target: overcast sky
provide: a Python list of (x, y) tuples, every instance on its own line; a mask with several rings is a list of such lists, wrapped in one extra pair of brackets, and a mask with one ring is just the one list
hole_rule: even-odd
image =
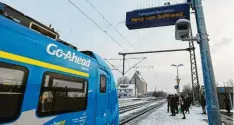
[[(52, 27), (58, 31), (62, 39), (75, 45), (79, 48), (91, 50), (99, 54), (104, 58), (123, 58), (117, 53), (125, 51), (92, 22), (80, 12), (71, 4), (66, 0), (0, 0), (1, 1), (19, 10), (25, 14), (47, 25), (52, 24)], [(86, 0), (71, 0), (100, 26), (126, 49), (130, 52), (137, 51), (162, 50), (167, 49), (188, 48), (188, 43), (186, 42), (176, 41), (174, 37), (174, 26), (161, 27), (135, 30), (128, 30), (123, 22), (125, 21), (126, 12), (136, 9), (162, 5), (165, 2), (170, 0), (93, 0), (89, 0), (104, 16), (111, 24), (115, 26), (117, 30), (121, 32), (124, 36), (136, 49), (130, 46), (92, 7), (88, 4)], [(216, 81), (221, 83), (233, 77), (233, 50), (232, 52), (233, 34), (233, 18), (228, 18), (233, 15), (232, 4), (232, 0), (203, 0), (205, 18), (210, 41), (209, 40)], [(165, 90), (169, 92), (175, 92), (173, 86), (175, 85), (176, 69), (175, 67), (171, 67), (171, 64), (184, 64), (184, 66), (179, 68), (179, 72), (181, 79), (181, 85), (190, 84), (191, 86), (191, 76), (189, 54), (188, 52), (175, 52), (173, 53), (163, 53), (142, 55), (126, 56), (129, 57), (146, 57), (148, 58), (138, 65), (141, 66), (154, 66), (154, 70), (144, 69), (139, 69), (148, 84), (148, 91), (151, 91), (155, 89), (160, 90)], [(203, 81), (199, 48), (198, 44), (195, 44), (199, 78), (200, 84), (203, 85)], [(193, 34), (197, 34), (195, 18), (192, 14), (191, 19), (193, 30)], [(128, 60), (126, 63), (126, 70), (135, 64), (137, 60)], [(122, 70), (120, 61), (109, 61), (118, 67)], [(133, 69), (125, 75), (131, 78), (136, 69)], [(113, 71), (116, 80), (121, 75), (118, 71)], [(184, 0), (176, 0), (180, 2)]]

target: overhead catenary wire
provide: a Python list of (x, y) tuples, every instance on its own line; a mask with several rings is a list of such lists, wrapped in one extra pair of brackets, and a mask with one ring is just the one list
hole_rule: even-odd
[[(125, 58), (125, 60), (134, 59), (138, 59), (147, 58), (145, 57), (140, 57), (136, 58), (132, 57), (134, 58)], [(124, 59), (120, 59), (110, 58), (106, 58), (103, 60), (122, 60)]]
[[(95, 6), (88, 0), (85, 1), (100, 15), (113, 29), (127, 42), (132, 48), (134, 48), (137, 52), (137, 49), (123, 36), (122, 33), (121, 33), (109, 22), (101, 12), (97, 10)], [(126, 61), (129, 67), (131, 67), (128, 61)]]
[(78, 49), (79, 51), (79, 49), (82, 50), (89, 50), (81, 46), (76, 44), (76, 45)]
[[(153, 73), (153, 76), (154, 76), (158, 79), (156, 80), (159, 80), (157, 76), (156, 71), (155, 72), (154, 68), (152, 68), (153, 72), (152, 72), (150, 69), (151, 73)], [(145, 38), (153, 34), (155, 31), (152, 32), (146, 36), (143, 38)], [(139, 33), (137, 29), (138, 41), (137, 39), (138, 43), (140, 43), (139, 40)], [(146, 61), (147, 60), (149, 65), (151, 65), (149, 59), (147, 57)], [(141, 37), (141, 39), (142, 39), (142, 38)], [(156, 75), (154, 75), (154, 74), (155, 74)]]
[(157, 77), (157, 73), (155, 71), (153, 67), (150, 69), (152, 70), (148, 69), (149, 70), (153, 73), (151, 74), (155, 74), (153, 76), (158, 80), (160, 79)]
[(69, 0), (67, 1), (71, 4), (79, 11), (84, 15), (92, 22), (100, 29), (109, 37), (117, 44), (123, 49), (128, 52), (120, 43), (111, 36), (99, 25), (91, 18), (77, 6), (71, 1)]
[[(92, 22), (102, 31), (109, 37), (117, 44), (123, 49), (127, 52), (129, 51), (125, 48), (116, 40), (111, 36), (99, 25), (91, 18), (77, 6), (71, 1), (69, 0), (67, 1), (71, 4), (79, 11), (85, 16)], [(138, 50), (129, 42), (128, 41), (114, 26), (99, 12), (88, 0), (85, 0), (100, 14), (103, 18), (104, 19), (110, 24), (108, 25), (111, 25), (118, 34), (122, 37), (123, 37), (124, 40), (128, 43), (129, 43), (130, 46), (131, 44), (132, 48), (135, 48), (133, 49)], [(127, 63), (129, 64), (128, 61)]]
[[(98, 11), (94, 5), (88, 0), (86, 0), (87, 3), (101, 16), (109, 25), (113, 27), (113, 28), (126, 42), (133, 48), (137, 51), (138, 51), (125, 37), (111, 24), (100, 11)], [(130, 66), (129, 62), (127, 62), (129, 66), (130, 68)], [(152, 35), (151, 33), (150, 35)]]
[(105, 61), (108, 62), (113, 68), (121, 73), (123, 73), (117, 68), (115, 67), (117, 66), (115, 66), (107, 60)]
[(85, 1), (100, 15), (112, 28), (125, 40), (130, 46), (136, 50), (136, 48), (124, 37), (122, 33), (121, 33), (109, 22), (101, 12), (97, 10), (95, 6), (88, 0)]
[[(100, 29), (109, 37), (117, 44), (123, 49), (127, 52), (128, 52), (127, 49), (126, 49), (116, 40), (111, 36), (99, 25), (92, 19), (84, 12), (77, 6), (71, 1), (69, 0), (67, 1), (71, 4), (79, 11), (84, 15), (92, 22)], [(109, 61), (108, 63), (110, 64)]]
[[(82, 50), (89, 50), (84, 47), (77, 44), (75, 44), (77, 47), (79, 51), (79, 49)], [(68, 33), (68, 34), (72, 34), (71, 33), (73, 27), (71, 27)]]

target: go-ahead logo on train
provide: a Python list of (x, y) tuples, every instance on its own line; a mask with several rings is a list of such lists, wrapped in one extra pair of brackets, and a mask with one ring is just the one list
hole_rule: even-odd
[(56, 44), (50, 43), (49, 45), (48, 43), (46, 50), (48, 54), (53, 55), (59, 58), (62, 58), (68, 60), (77, 64), (79, 64), (88, 68), (90, 65), (90, 59), (87, 60), (77, 56), (75, 52), (67, 51), (65, 51), (59, 48), (58, 47)]

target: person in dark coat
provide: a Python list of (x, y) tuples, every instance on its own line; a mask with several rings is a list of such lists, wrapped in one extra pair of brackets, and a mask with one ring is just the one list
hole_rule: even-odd
[(229, 114), (230, 112), (230, 101), (227, 97), (226, 95), (224, 98), (225, 107), (228, 112)]
[(185, 114), (184, 112), (187, 107), (186, 108), (187, 104), (186, 106), (186, 101), (183, 95), (182, 94), (180, 102), (181, 106), (181, 110), (183, 115), (183, 118), (181, 119), (186, 119)]
[(176, 102), (175, 107), (175, 111), (177, 115), (179, 112), (179, 107), (178, 109), (179, 103), (179, 97), (176, 93), (174, 97), (175, 97), (175, 104)]
[(175, 116), (176, 115), (175, 112), (176, 104), (176, 100), (174, 95), (171, 95), (171, 114), (172, 112), (171, 116)]
[(193, 105), (193, 97), (189, 97), (190, 102), (189, 106)]
[(169, 110), (171, 109), (171, 95), (168, 95), (167, 100), (167, 104), (168, 108), (167, 106), (167, 111), (169, 114)]
[(190, 97), (190, 103), (191, 101), (190, 105), (194, 106), (193, 101), (193, 97)]
[(205, 98), (203, 93), (201, 96), (201, 104), (203, 112), (202, 114), (206, 114), (206, 108), (205, 110), (206, 102)]
[(190, 113), (189, 109), (191, 104), (191, 101), (189, 95), (186, 99), (185, 97), (185, 113)]

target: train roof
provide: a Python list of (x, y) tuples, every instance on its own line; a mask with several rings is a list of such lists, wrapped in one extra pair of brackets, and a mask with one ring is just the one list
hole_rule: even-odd
[[(9, 27), (16, 28), (17, 31), (19, 28), (18, 24), (25, 27), (26, 28), (21, 28), (22, 31), (20, 32), (26, 32), (29, 34), (27, 35), (36, 34), (41, 34), (41, 36), (46, 36), (47, 38), (45, 39), (43, 38), (42, 44), (54, 42), (55, 43), (61, 44), (65, 47), (61, 47), (66, 49), (66, 51), (77, 52), (77, 55), (83, 55), (80, 57), (83, 57), (85, 59), (91, 59), (91, 60), (96, 62), (104, 68), (108, 70), (110, 70), (109, 67), (103, 59), (97, 54), (91, 51), (78, 51), (78, 50), (75, 46), (60, 39), (59, 40), (59, 35), (54, 29), (43, 24), (30, 17), (25, 15), (19, 11), (5, 4), (0, 2), (0, 15), (13, 21), (17, 23), (11, 23), (5, 19), (2, 18), (0, 19), (2, 23), (0, 23), (2, 25), (8, 25)], [(33, 46), (31, 50), (36, 50), (39, 49), (34, 47), (37, 47), (32, 45), (31, 43), (26, 46)], [(44, 57), (42, 56), (42, 57), (38, 55), (38, 58), (42, 59), (45, 57), (45, 54), (43, 52), (44, 56)], [(22, 55), (29, 55), (27, 52)], [(26, 30), (24, 30), (22, 29), (27, 29), (31, 29), (30, 31)], [(31, 51), (27, 49), (26, 51)], [(12, 47), (7, 47), (10, 48), (14, 48)], [(32, 32), (33, 30), (34, 32), (34, 33)], [(5, 20), (5, 24), (4, 22)]]
[(107, 70), (111, 70), (110, 69), (107, 63), (97, 54), (91, 51), (80, 51), (80, 52), (89, 56), (95, 59), (96, 61), (97, 59), (97, 63)]

